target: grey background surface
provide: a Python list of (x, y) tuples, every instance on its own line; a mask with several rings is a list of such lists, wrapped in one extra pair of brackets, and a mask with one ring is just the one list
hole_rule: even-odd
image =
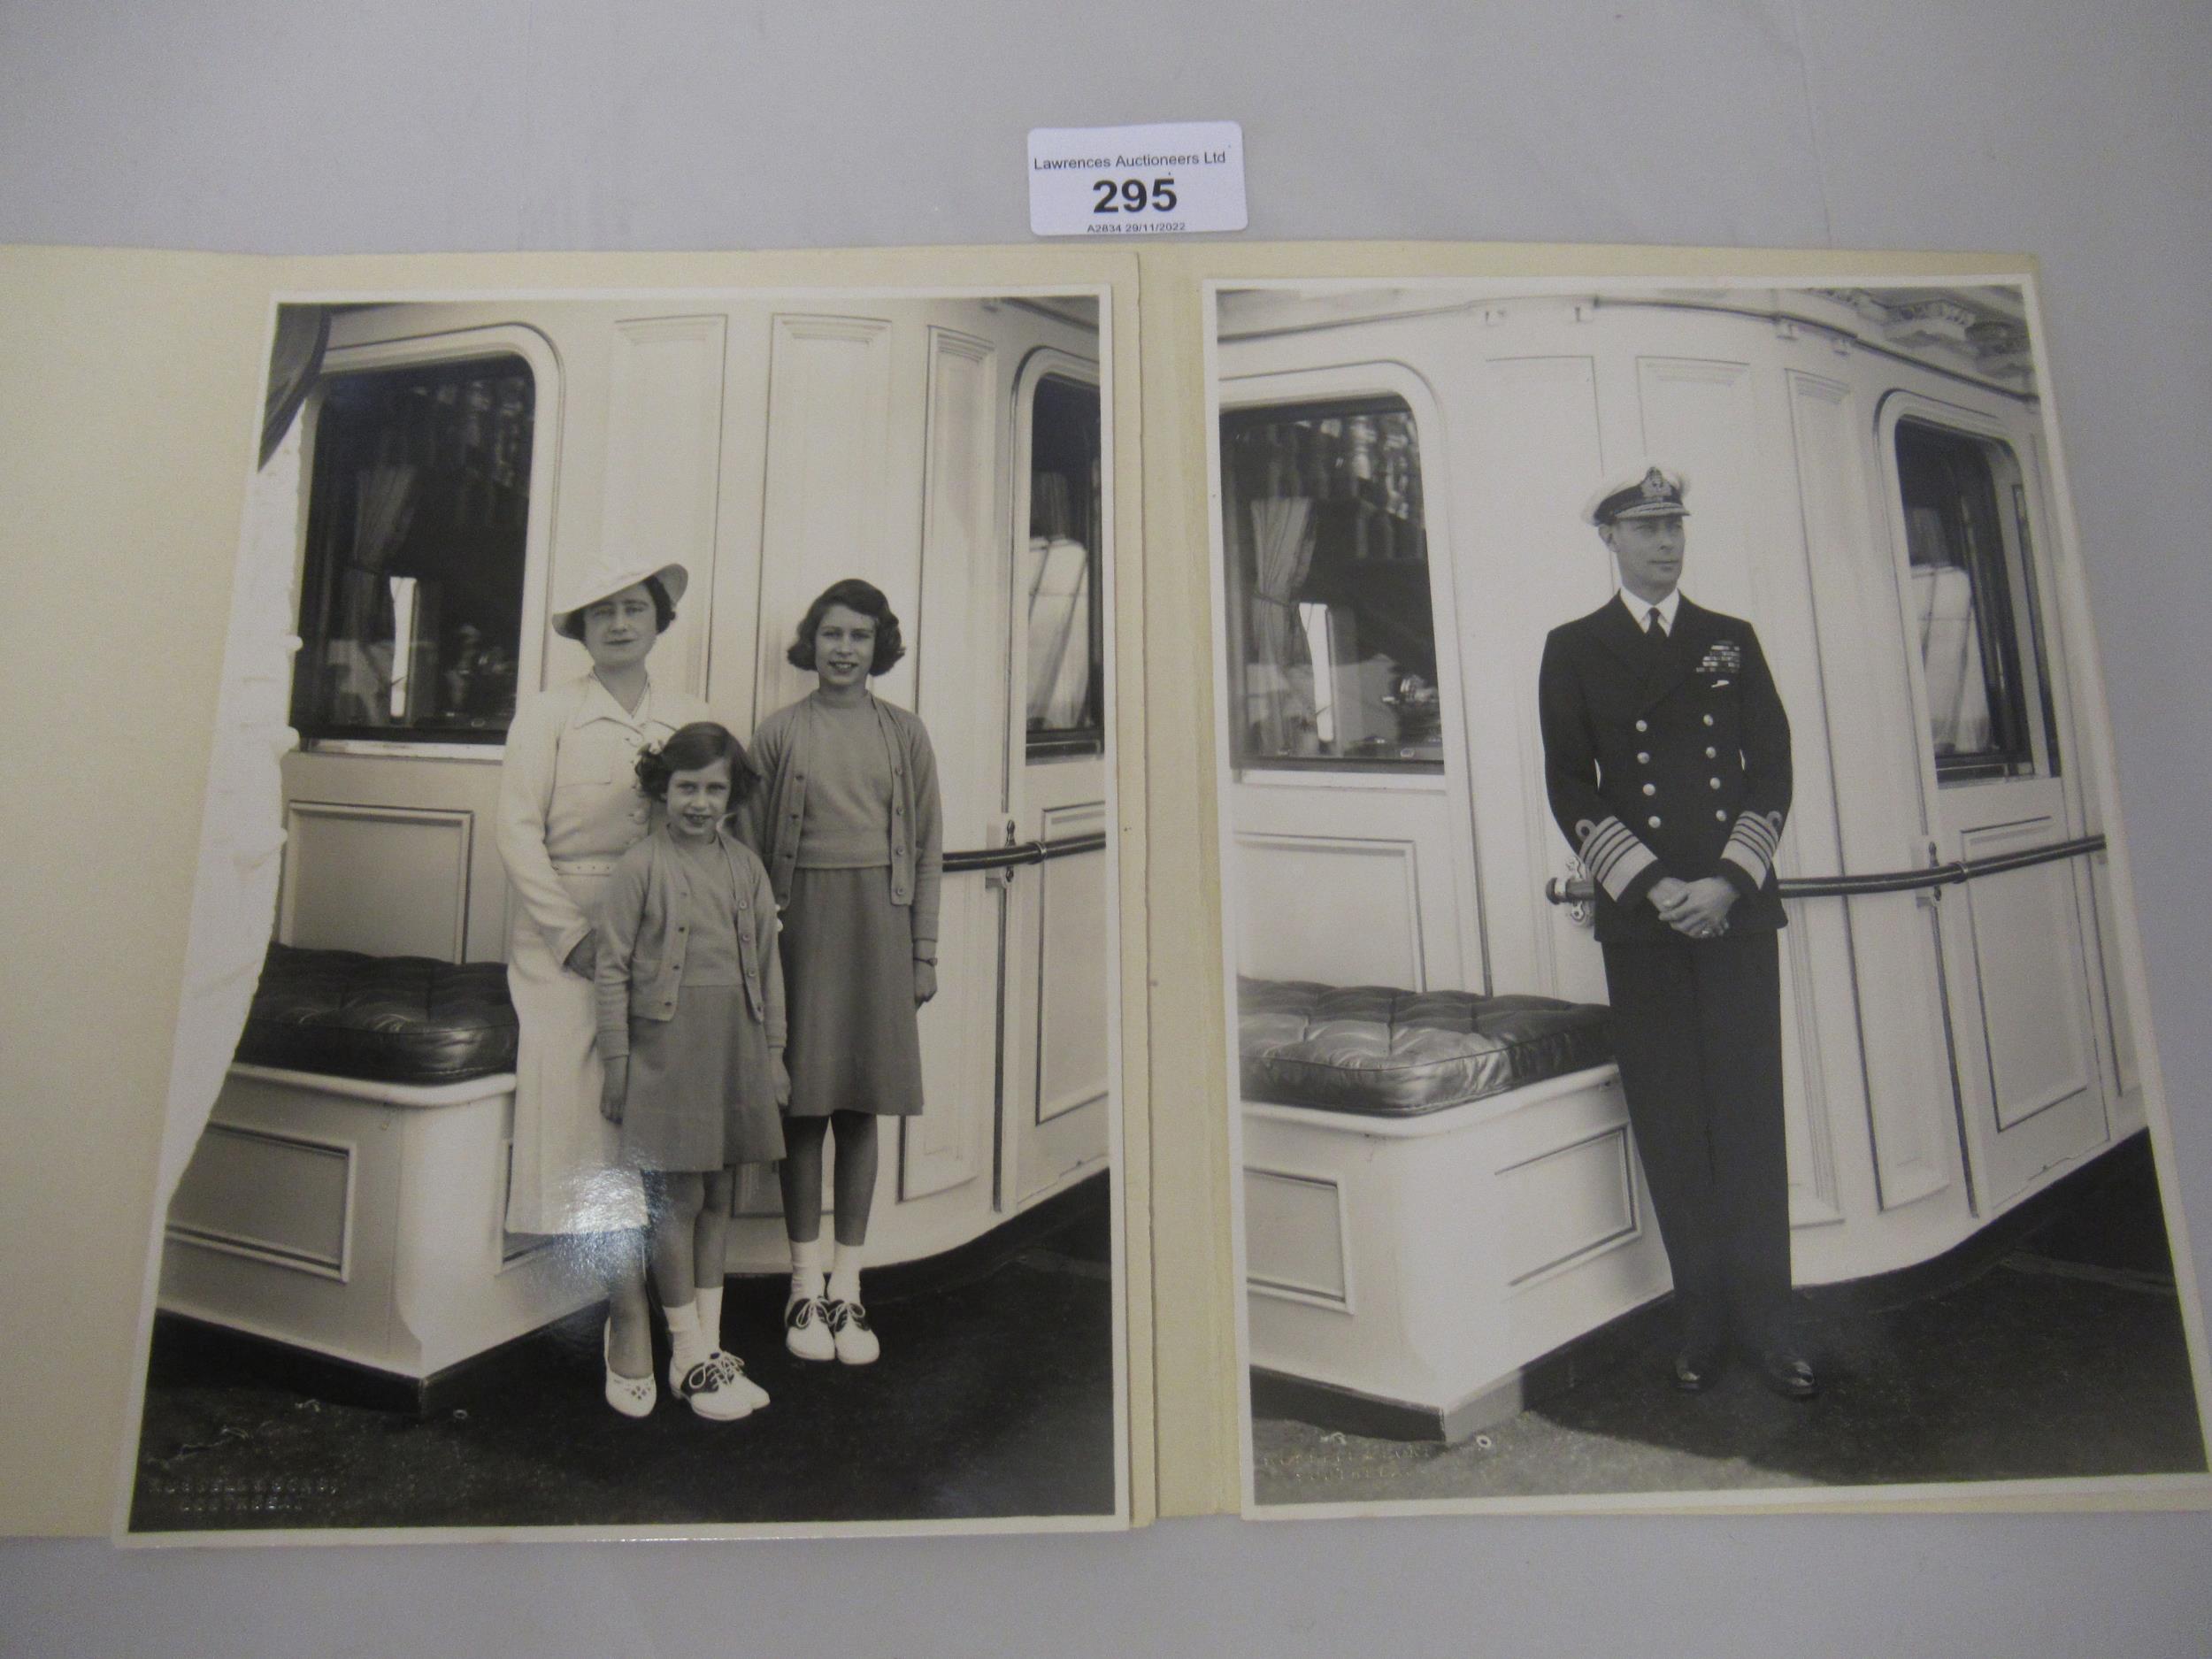
[[(1179, 5), (1148, 0), (1061, 14), (1033, 5), (546, 0), (482, 4), (0, 2), (0, 240), (296, 252), (824, 246), (1026, 241), (1023, 137), (1029, 126), (1228, 118), (1245, 124), (1253, 238), (1403, 237), (2030, 250), (2044, 259), (2051, 362), (2120, 749), (2124, 803), (2198, 1275), (2212, 1279), (2212, 1033), (2206, 841), (2212, 760), (2201, 642), (2212, 626), (2206, 503), (2212, 499), (2212, 337), (2205, 271), (2212, 240), (2212, 8), (2196, 4), (1862, 0)], [(605, 1654), (1558, 1651), (2202, 1654), (2212, 1640), (2212, 1517), (2137, 1516), (1479, 1519), (1338, 1523), (1169, 1522), (1134, 1536), (666, 1546), (117, 1552), (96, 1541), (0, 1546), (0, 1647), (11, 1652)]]

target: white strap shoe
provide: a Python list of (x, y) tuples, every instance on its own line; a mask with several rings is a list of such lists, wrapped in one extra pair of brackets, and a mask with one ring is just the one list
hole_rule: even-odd
[(604, 1391), (607, 1402), (622, 1415), (634, 1418), (641, 1418), (650, 1414), (657, 1403), (658, 1392), (656, 1379), (650, 1372), (641, 1378), (625, 1377), (614, 1371), (611, 1358), (611, 1320), (603, 1327), (603, 1363), (605, 1374)]

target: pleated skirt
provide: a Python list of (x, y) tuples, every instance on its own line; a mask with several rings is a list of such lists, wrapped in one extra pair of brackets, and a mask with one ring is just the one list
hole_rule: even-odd
[(707, 1172), (743, 1163), (772, 1162), (784, 1156), (784, 1144), (764, 1029), (748, 1009), (741, 986), (685, 987), (680, 991), (674, 1016), (667, 1021), (632, 1018), (629, 1079), (620, 1135), (625, 1160), (645, 1171)]
[(888, 867), (795, 871), (779, 941), (785, 972), (792, 1117), (821, 1117), (841, 1110), (887, 1116), (915, 1116), (923, 1110), (921, 1058), (914, 989), (910, 910), (890, 901)]

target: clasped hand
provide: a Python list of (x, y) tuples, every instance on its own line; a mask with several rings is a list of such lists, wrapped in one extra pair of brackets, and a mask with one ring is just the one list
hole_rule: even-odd
[(1723, 878), (1709, 877), (1688, 882), (1671, 877), (1663, 877), (1650, 890), (1649, 898), (1663, 921), (1687, 938), (1702, 939), (1716, 937), (1726, 931), (1728, 912), (1739, 895), (1736, 888)]

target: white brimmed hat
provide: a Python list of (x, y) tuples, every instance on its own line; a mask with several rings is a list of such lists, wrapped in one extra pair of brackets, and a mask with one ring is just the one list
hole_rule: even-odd
[(654, 565), (635, 554), (615, 552), (604, 554), (565, 588), (551, 616), (555, 632), (572, 639), (581, 638), (580, 613), (595, 603), (651, 579), (658, 579), (672, 606), (680, 602), (687, 586), (688, 573), (683, 564), (672, 562)]
[(1603, 485), (1586, 503), (1583, 515), (1587, 522), (1601, 527), (1623, 518), (1688, 515), (1685, 503), (1687, 483), (1686, 476), (1650, 465), (1624, 479), (1617, 479)]

